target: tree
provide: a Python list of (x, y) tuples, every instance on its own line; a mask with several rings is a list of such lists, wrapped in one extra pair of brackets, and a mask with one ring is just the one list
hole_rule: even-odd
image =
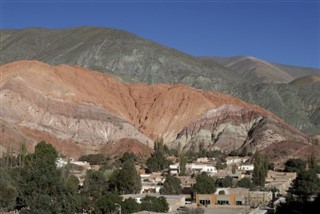
[(35, 148), (35, 153), (26, 156), (24, 166), (16, 169), (15, 175), (18, 193), (17, 202), (18, 207), (25, 208), (20, 212), (23, 213), (30, 210), (33, 213), (72, 213), (77, 212), (77, 208), (79, 207), (79, 199), (74, 191), (67, 186), (61, 175), (61, 171), (56, 168), (55, 161), (57, 157), (57, 152), (51, 144), (47, 144), (45, 141), (41, 141)]
[(253, 186), (253, 184), (250, 178), (246, 177), (243, 178), (237, 182), (237, 187), (247, 188), (251, 189)]
[(296, 173), (303, 172), (305, 170), (306, 166), (306, 162), (301, 159), (297, 158), (299, 159), (288, 159), (285, 164), (285, 168), (284, 171), (287, 172), (298, 172)]
[(157, 212), (168, 212), (169, 208), (169, 206), (165, 198), (163, 197), (159, 197), (159, 198), (146, 195), (141, 201), (141, 210)]
[(89, 155), (84, 155), (79, 158), (78, 160), (81, 161), (85, 161), (89, 163), (91, 165), (107, 165), (107, 164), (109, 160), (109, 158), (102, 154), (87, 154)]
[(186, 174), (186, 163), (187, 163), (186, 159), (184, 155), (180, 155), (179, 162), (180, 173), (178, 174), (181, 176), (185, 176)]
[(137, 157), (134, 153), (126, 152), (122, 155), (122, 156), (120, 160), (122, 164), (123, 163), (124, 163), (128, 161), (132, 162), (136, 162), (137, 161)]
[(234, 165), (232, 165), (232, 173), (235, 174), (236, 172), (237, 167), (234, 163)]
[(196, 178), (196, 185), (195, 183), (193, 187), (193, 191), (194, 193), (203, 194), (213, 194), (216, 190), (215, 182), (213, 178), (209, 176), (205, 173), (200, 173)]
[(158, 172), (163, 170), (169, 166), (170, 162), (171, 161), (166, 160), (165, 156), (165, 151), (162, 138), (155, 141), (154, 148), (154, 152), (151, 156), (151, 157), (147, 159), (146, 163), (147, 167), (150, 172)]
[(320, 178), (319, 178), (314, 170), (309, 170), (307, 171), (299, 172), (288, 191), (291, 195), (297, 196), (303, 199), (309, 199), (310, 196), (318, 194), (320, 191)]
[(17, 189), (14, 186), (4, 182), (0, 182), (0, 213), (8, 211), (13, 210), (15, 206), (16, 198), (18, 195)]
[(121, 204), (121, 209), (123, 214), (127, 214), (134, 213), (141, 211), (141, 206), (140, 204), (136, 202), (136, 200), (132, 198), (127, 198), (129, 199), (125, 199)]
[(314, 153), (312, 153), (308, 159), (308, 168), (309, 170), (313, 170), (317, 173), (320, 173), (320, 166), (318, 165), (316, 160), (315, 157)]
[(81, 204), (83, 208), (84, 209), (88, 211), (93, 209), (93, 206), (99, 198), (108, 193), (109, 184), (103, 175), (104, 174), (100, 171), (87, 170), (85, 178), (85, 181), (81, 190), (82, 203)]
[(254, 155), (254, 168), (252, 177), (253, 183), (257, 186), (264, 187), (265, 181), (268, 171), (268, 167), (269, 163), (268, 158), (264, 156), (260, 156), (259, 152), (256, 152)]
[(141, 189), (141, 179), (136, 170), (133, 162), (129, 161), (126, 161), (123, 165), (122, 169), (114, 171), (110, 179), (110, 181), (113, 187), (113, 191), (124, 194), (138, 193)]
[(216, 181), (216, 186), (221, 187), (232, 187), (233, 185), (233, 179), (229, 176), (228, 176), (224, 178), (218, 178)]
[(181, 185), (181, 180), (171, 175), (167, 175), (167, 176), (162, 188), (160, 189), (160, 193), (166, 195), (173, 194), (177, 194), (175, 195), (181, 194), (182, 190)]
[(93, 213), (102, 214), (108, 214), (115, 213), (118, 209), (117, 205), (115, 204), (120, 204), (122, 201), (121, 197), (117, 195), (108, 193), (99, 198), (94, 204), (94, 209)]
[(219, 169), (225, 169), (227, 166), (226, 161), (225, 163), (224, 159), (219, 158), (216, 163), (216, 168)]

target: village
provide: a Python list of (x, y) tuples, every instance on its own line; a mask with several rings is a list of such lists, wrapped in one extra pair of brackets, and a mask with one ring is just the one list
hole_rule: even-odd
[[(142, 199), (147, 196), (159, 197), (163, 196), (169, 205), (169, 213), (230, 213), (260, 213), (274, 213), (278, 203), (285, 201), (285, 196), (292, 182), (296, 177), (296, 172), (283, 172), (279, 170), (268, 170), (265, 180), (265, 184), (263, 188), (255, 186), (251, 182), (254, 169), (254, 164), (250, 163), (250, 156), (229, 156), (225, 157), (221, 168), (221, 162), (215, 158), (201, 157), (196, 159), (190, 163), (186, 163), (183, 167), (185, 172), (181, 173), (181, 166), (177, 157), (167, 155), (166, 159), (170, 160), (171, 164), (160, 172), (148, 172), (147, 168), (142, 165), (136, 164), (136, 170), (141, 179), (141, 191), (134, 194), (120, 194), (123, 199), (133, 198), (137, 203), (141, 203)], [(80, 187), (85, 181), (85, 175), (87, 170), (98, 170), (100, 165), (92, 165), (85, 161), (67, 160), (59, 157), (56, 162), (58, 169), (69, 164), (74, 166), (72, 171), (78, 178), (80, 182)], [(216, 187), (215, 191), (207, 194), (195, 192), (193, 188), (196, 183), (196, 177), (201, 174), (205, 174), (213, 178), (216, 182)], [(161, 194), (160, 191), (163, 186), (168, 175), (172, 176), (180, 180), (181, 194)], [(153, 213), (149, 211), (141, 211), (140, 213)], [(119, 207), (119, 213), (121, 213), (121, 207)]]

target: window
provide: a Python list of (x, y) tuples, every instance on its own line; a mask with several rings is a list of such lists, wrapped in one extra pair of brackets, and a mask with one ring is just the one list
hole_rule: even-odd
[(200, 204), (204, 205), (204, 206), (212, 204), (211, 203), (211, 201), (209, 200), (200, 200), (200, 202), (199, 200)]

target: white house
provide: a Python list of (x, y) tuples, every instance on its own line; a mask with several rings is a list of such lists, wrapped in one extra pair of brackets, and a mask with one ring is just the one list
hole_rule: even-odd
[(210, 174), (217, 173), (217, 171), (216, 167), (208, 165), (200, 164), (202, 165), (198, 164), (187, 164), (186, 167), (187, 170), (191, 170), (191, 171), (200, 173), (204, 172)]
[(180, 167), (178, 162), (177, 164), (175, 164), (169, 165), (169, 169), (170, 173), (171, 174), (175, 175), (173, 174), (179, 174), (180, 172)]
[(247, 171), (253, 171), (254, 169), (254, 165), (252, 164), (246, 164), (244, 165), (240, 165), (238, 168), (238, 170)]

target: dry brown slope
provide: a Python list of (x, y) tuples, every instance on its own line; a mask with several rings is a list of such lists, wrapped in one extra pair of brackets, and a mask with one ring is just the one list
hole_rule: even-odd
[(215, 92), (206, 92), (182, 85), (173, 85), (157, 84), (153, 85), (139, 84), (125, 84), (110, 76), (79, 67), (62, 65), (58, 66), (52, 66), (36, 61), (19, 61), (0, 66), (1, 78), (0, 86), (1, 90), (1, 117), (27, 129), (41, 131), (55, 136), (62, 140), (69, 140), (92, 147), (97, 146), (97, 148), (91, 150), (96, 152), (105, 147), (106, 142), (110, 141), (114, 142), (123, 139), (134, 139), (152, 146), (148, 138), (154, 139), (160, 136), (167, 142), (173, 141), (186, 126), (211, 110), (223, 105), (242, 107), (255, 112), (262, 116), (272, 117), (296, 134), (303, 136), (301, 132), (289, 126), (274, 115), (258, 106), (251, 105), (231, 96)]

